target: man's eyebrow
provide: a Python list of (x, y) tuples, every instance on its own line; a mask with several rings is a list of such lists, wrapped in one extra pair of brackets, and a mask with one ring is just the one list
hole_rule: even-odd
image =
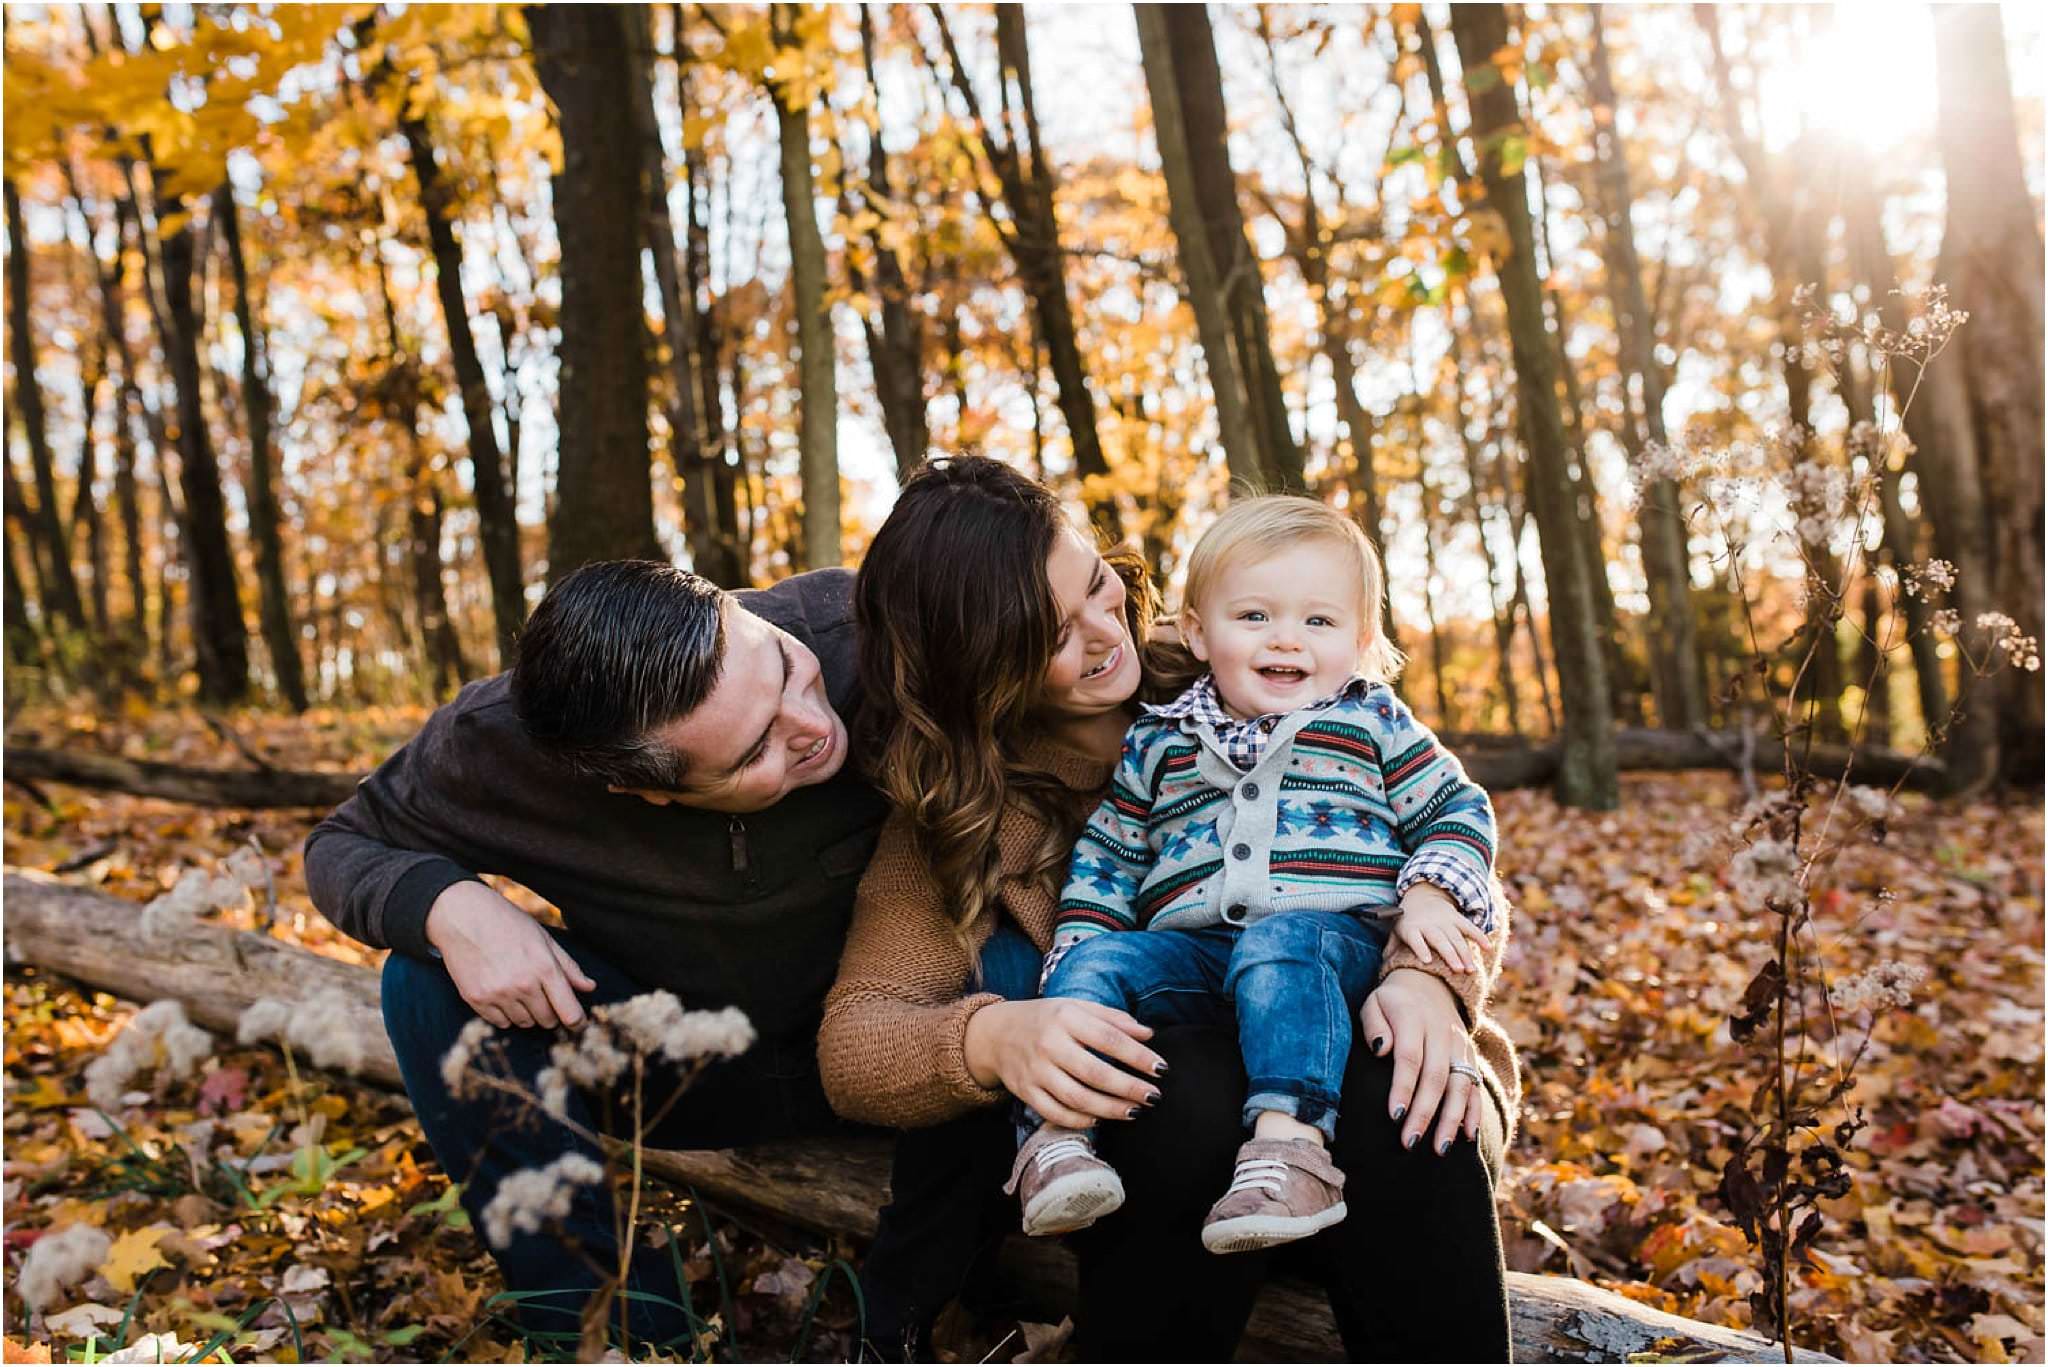
[(776, 692), (778, 707), (757, 739), (737, 760), (718, 775), (719, 781), (730, 779), (753, 762), (765, 748), (772, 732), (775, 720), (780, 712), (779, 699), (787, 684), (793, 666), (785, 639), (778, 634), (776, 639), (782, 666), (782, 679)]

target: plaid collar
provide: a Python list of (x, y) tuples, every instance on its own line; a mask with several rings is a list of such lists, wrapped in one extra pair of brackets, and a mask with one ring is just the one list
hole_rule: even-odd
[[(1252, 770), (1260, 761), (1272, 732), (1288, 713), (1271, 713), (1243, 720), (1234, 717), (1223, 707), (1212, 673), (1203, 676), (1169, 703), (1144, 708), (1148, 714), (1171, 720), (1187, 720), (1208, 731), (1233, 765), (1244, 773)], [(1348, 697), (1357, 696), (1370, 686), (1370, 680), (1355, 673), (1336, 692), (1305, 705), (1297, 711), (1321, 711)]]

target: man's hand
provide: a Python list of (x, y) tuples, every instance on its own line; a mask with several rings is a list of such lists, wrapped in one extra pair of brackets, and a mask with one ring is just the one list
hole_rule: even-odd
[(499, 1028), (579, 1026), (586, 1016), (575, 992), (595, 990), (596, 986), (538, 921), (481, 882), (465, 881), (448, 886), (435, 900), (425, 924), (426, 937), (439, 952), (462, 998), (486, 1021)]

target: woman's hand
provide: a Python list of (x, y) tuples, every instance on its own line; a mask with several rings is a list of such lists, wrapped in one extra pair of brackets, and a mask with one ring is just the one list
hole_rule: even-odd
[(1061, 999), (993, 1002), (973, 1012), (962, 1045), (968, 1072), (984, 1087), (1002, 1086), (1052, 1124), (1075, 1129), (1090, 1128), (1098, 1120), (1130, 1119), (1159, 1096), (1155, 1086), (1094, 1056), (1098, 1052), (1150, 1077), (1164, 1074), (1164, 1061), (1142, 1044), (1153, 1032), (1123, 1011), (1089, 1002)]
[(1470, 1139), (1478, 1137), (1484, 1090), (1468, 1076), (1450, 1071), (1452, 1063), (1472, 1064), (1473, 1048), (1454, 995), (1444, 982), (1421, 969), (1403, 968), (1391, 971), (1367, 999), (1361, 1012), (1362, 1036), (1379, 1055), (1392, 1048), (1395, 1064), (1389, 1101), (1390, 1115), (1398, 1122), (1404, 1120), (1402, 1144), (1411, 1148), (1434, 1121), (1433, 1149), (1443, 1155), (1461, 1131)]

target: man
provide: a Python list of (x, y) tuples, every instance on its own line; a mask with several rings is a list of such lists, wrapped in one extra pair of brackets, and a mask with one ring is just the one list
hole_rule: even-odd
[[(554, 586), (525, 627), (511, 672), (466, 687), (307, 837), (306, 874), (315, 905), (349, 936), (391, 950), (381, 987), (387, 1028), (424, 1131), (475, 1223), (505, 1177), (593, 1147), (573, 1129), (615, 1131), (623, 1119), (604, 1097), (572, 1096), (567, 1127), (500, 1095), (457, 1099), (442, 1078), (441, 1059), (475, 1016), (501, 1028), (491, 1062), (532, 1088), (558, 1030), (580, 1026), (591, 1006), (665, 988), (691, 1009), (739, 1007), (759, 1036), (746, 1055), (705, 1068), (649, 1140), (657, 1147), (715, 1148), (850, 1129), (832, 1115), (818, 1081), (814, 1043), (822, 1000), (835, 972), (856, 889), (887, 809), (847, 759), (858, 684), (850, 573), (828, 569), (736, 594), (654, 561), (586, 565)], [(892, 1354), (921, 1335), (980, 1232), (963, 1224), (945, 1177), (925, 1172), (915, 1196), (901, 1179), (863, 1273), (870, 1337)], [(582, 1307), (618, 1254), (613, 1203), (603, 1189), (584, 1187), (568, 1220), (493, 1250), (529, 1328), (574, 1336)], [(659, 1342), (684, 1331), (681, 1315), (652, 1298), (681, 1299), (667, 1252), (642, 1250), (634, 1265), (634, 1335)], [(477, 879), (484, 872), (511, 878), (561, 909), (567, 933), (553, 932)], [(657, 1080), (647, 1087), (651, 1110), (668, 1097)]]

